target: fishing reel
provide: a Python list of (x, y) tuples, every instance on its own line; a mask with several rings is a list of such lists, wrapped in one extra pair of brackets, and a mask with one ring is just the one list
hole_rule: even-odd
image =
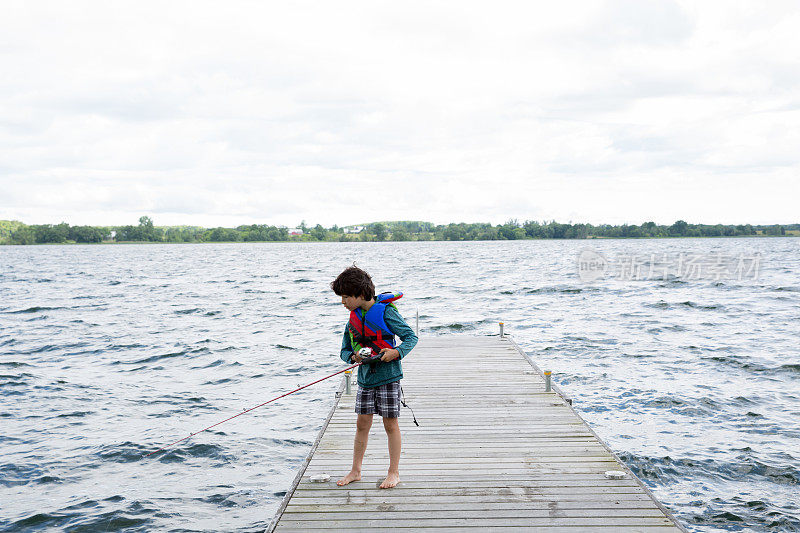
[(367, 364), (376, 362), (380, 360), (382, 356), (380, 353), (373, 353), (371, 348), (366, 347), (359, 350), (358, 354), (362, 359), (362, 364), (367, 362)]

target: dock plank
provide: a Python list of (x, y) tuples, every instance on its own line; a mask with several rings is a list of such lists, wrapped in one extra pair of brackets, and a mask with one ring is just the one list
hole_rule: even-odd
[[(353, 410), (355, 392), (340, 395), (292, 490), (288, 492), (268, 531), (348, 531), (403, 530), (518, 532), (530, 529), (553, 531), (633, 531), (667, 533), (686, 531), (602, 442), (557, 391), (546, 392), (542, 374), (510, 338), (451, 336), (422, 339), (403, 364), (405, 377), (402, 383), (407, 402), (411, 405), (421, 426), (416, 428), (407, 409), (401, 415), (403, 446), (400, 466), (401, 482), (395, 489), (378, 489), (388, 466), (387, 439), (378, 416), (372, 426), (360, 481), (342, 488), (334, 482), (350, 470), (356, 416)], [(623, 470), (627, 476), (619, 481), (605, 478), (606, 470)], [(324, 474), (331, 476), (328, 482), (314, 483), (309, 477)]]

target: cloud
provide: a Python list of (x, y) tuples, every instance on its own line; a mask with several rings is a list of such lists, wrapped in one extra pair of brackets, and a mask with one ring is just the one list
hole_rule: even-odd
[[(133, 223), (144, 213), (162, 224), (233, 225), (243, 223), (297, 224), (300, 220), (340, 225), (380, 219), (422, 219), (437, 222), (551, 218), (603, 222), (683, 219), (700, 222), (790, 222), (796, 210), (783, 199), (799, 187), (786, 177), (798, 172), (796, 149), (800, 123), (797, 62), (799, 9), (794, 3), (721, 3), (608, 1), (548, 5), (513, 2), (406, 3), (370, 2), (265, 4), (258, 2), (179, 2), (59, 3), (32, 1), (9, 3), (0, 25), (0, 178), (0, 218), (19, 218), (31, 223)], [(726, 206), (710, 207), (707, 192), (725, 187)], [(761, 183), (755, 203), (750, 179)], [(377, 210), (390, 197), (391, 212)]]
[(694, 25), (686, 12), (676, 0), (652, 0), (645, 3), (634, 0), (615, 0), (598, 4), (601, 6), (591, 21), (575, 39), (591, 47), (601, 46), (605, 47), (612, 46), (619, 47), (632, 46), (636, 47), (669, 46), (680, 45), (690, 37), (694, 29)]

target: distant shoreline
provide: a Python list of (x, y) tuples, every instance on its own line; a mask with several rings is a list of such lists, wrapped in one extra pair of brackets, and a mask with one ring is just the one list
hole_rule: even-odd
[(0, 220), (0, 245), (67, 244), (110, 244), (244, 242), (274, 243), (311, 242), (411, 242), (415, 241), (438, 242), (516, 240), (581, 240), (735, 237), (800, 237), (800, 224), (753, 225), (749, 224), (725, 225), (692, 224), (679, 220), (670, 225), (659, 225), (651, 221), (636, 225), (623, 224), (618, 226), (577, 223), (562, 224), (555, 221), (525, 221), (521, 223), (513, 218), (504, 224), (476, 223), (461, 223), (437, 224), (421, 221), (383, 221), (340, 227), (336, 225), (326, 228), (319, 224), (312, 227), (303, 222), (296, 228), (261, 224), (241, 225), (234, 228), (207, 228), (196, 226), (156, 226), (148, 216), (141, 216), (138, 225), (116, 226), (71, 226), (67, 223), (35, 225), (28, 225), (18, 221)]
[[(322, 241), (291, 239), (283, 241), (205, 241), (183, 242), (153, 241), (105, 241), (97, 243), (90, 243), (69, 241), (54, 243), (38, 243), (26, 244), (0, 243), (0, 246), (72, 246), (76, 245), (87, 246), (148, 245), (190, 245), (197, 244), (201, 245), (212, 244), (283, 244), (287, 245), (300, 244), (329, 244), (378, 243), (417, 242), (421, 243), (446, 242), (498, 242), (509, 241), (505, 239), (480, 239), (456, 241), (444, 239), (411, 240), (397, 241), (388, 240), (380, 241), (360, 241), (356, 240), (348, 241)], [(724, 236), (673, 236), (651, 237), (600, 237), (572, 238), (530, 238), (514, 239), (514, 241), (582, 241), (605, 240), (667, 240), (690, 239), (721, 239), (742, 238), (753, 239), (768, 238), (796, 238), (800, 236), (796, 234), (787, 234), (785, 235), (746, 235)]]

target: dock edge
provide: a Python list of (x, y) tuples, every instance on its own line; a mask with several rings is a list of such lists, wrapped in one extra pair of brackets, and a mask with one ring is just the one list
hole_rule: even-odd
[(311, 448), (307, 454), (297, 474), (294, 479), (290, 488), (285, 494), (269, 525), (264, 531), (264, 533), (272, 533), (276, 527), (295, 491), (300, 484), (310, 462), (313, 457), (326, 430), (337, 409), (342, 394), (344, 393), (346, 380), (350, 378), (349, 374), (344, 374), (344, 376), (340, 381), (339, 387), (335, 393), (335, 399)]

